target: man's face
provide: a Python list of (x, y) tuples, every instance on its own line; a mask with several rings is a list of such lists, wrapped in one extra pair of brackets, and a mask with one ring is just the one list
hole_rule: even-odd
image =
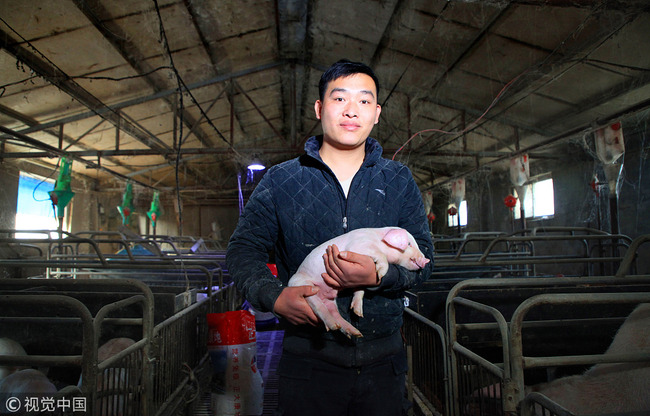
[(321, 120), (324, 137), (324, 141), (337, 148), (344, 149), (355, 148), (364, 143), (374, 125), (378, 123), (381, 107), (377, 102), (376, 86), (372, 78), (368, 75), (361, 73), (335, 79), (329, 83), (322, 100), (316, 101), (315, 106), (316, 117)]

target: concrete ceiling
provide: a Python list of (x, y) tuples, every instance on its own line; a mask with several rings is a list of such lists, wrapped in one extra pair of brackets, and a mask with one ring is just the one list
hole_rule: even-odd
[(196, 201), (231, 201), (238, 197), (238, 176), (251, 158), (259, 158), (268, 166), (301, 154), (305, 138), (320, 132), (313, 108), (321, 71), (340, 58), (362, 61), (374, 67), (380, 80), (381, 121), (372, 133), (384, 146), (385, 156), (408, 164), (422, 190), (442, 185), (454, 178), (469, 175), (485, 166), (500, 167), (517, 154), (528, 152), (532, 160), (552, 156), (554, 145), (650, 106), (650, 6), (647, 1), (529, 0), (512, 1), (432, 0), (180, 0), (1, 0), (0, 5), (0, 153), (4, 160), (23, 160), (55, 166), (62, 151), (74, 160), (73, 173), (103, 189), (122, 189), (129, 179), (143, 192), (155, 189)]

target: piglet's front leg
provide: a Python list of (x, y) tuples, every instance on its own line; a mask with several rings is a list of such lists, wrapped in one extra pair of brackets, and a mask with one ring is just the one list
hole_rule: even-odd
[[(371, 255), (375, 263), (376, 271), (379, 280), (387, 273), (388, 267), (387, 257), (380, 253), (375, 253)], [(363, 317), (363, 304), (364, 290), (358, 290), (354, 292), (354, 293), (350, 308), (351, 308), (358, 317)]]
[(354, 292), (353, 298), (351, 304), (351, 308), (357, 316), (362, 317), (363, 317), (363, 303), (364, 291), (362, 290), (358, 290)]

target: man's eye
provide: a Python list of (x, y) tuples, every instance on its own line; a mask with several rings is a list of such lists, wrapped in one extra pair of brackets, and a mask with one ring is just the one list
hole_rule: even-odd
[(361, 103), (364, 104), (368, 104), (371, 103), (367, 100), (361, 100)]
[(343, 98), (339, 97), (334, 98), (335, 102), (336, 101), (342, 102), (343, 100)]

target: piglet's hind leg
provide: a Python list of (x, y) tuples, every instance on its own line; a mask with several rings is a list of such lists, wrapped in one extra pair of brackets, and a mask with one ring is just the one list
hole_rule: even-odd
[(363, 317), (363, 302), (364, 292), (363, 290), (359, 290), (354, 292), (353, 298), (351, 304), (351, 308), (357, 316), (362, 317)]
[(339, 330), (349, 337), (353, 336), (360, 337), (363, 335), (356, 328), (342, 318), (338, 311), (335, 301), (324, 301), (316, 296), (305, 298), (316, 314), (323, 322), (328, 330)]

